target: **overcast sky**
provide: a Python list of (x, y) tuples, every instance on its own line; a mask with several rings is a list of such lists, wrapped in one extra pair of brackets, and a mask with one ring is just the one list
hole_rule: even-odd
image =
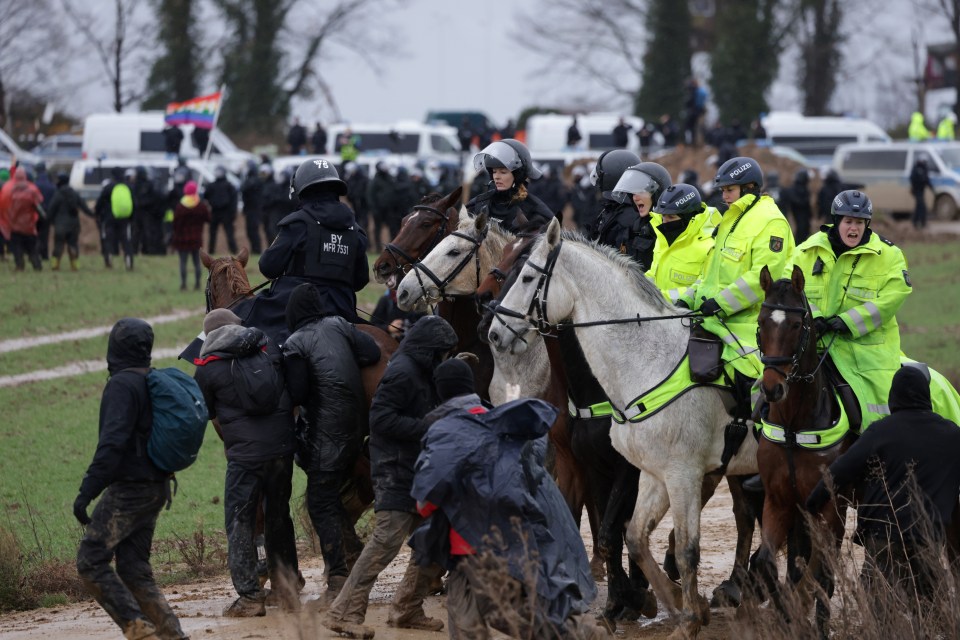
[[(388, 122), (404, 119), (421, 120), (429, 109), (468, 109), (485, 111), (498, 125), (530, 105), (563, 105), (567, 96), (591, 94), (590, 82), (539, 72), (545, 62), (519, 45), (514, 34), (523, 30), (516, 20), (520, 9), (539, 6), (528, 0), (522, 3), (511, 0), (409, 0), (383, 16), (383, 22), (390, 25), (400, 51), (397, 55), (379, 56), (380, 76), (358, 57), (343, 50), (331, 50), (321, 69), (334, 93), (342, 116), (353, 122)], [(857, 14), (849, 17), (844, 51), (846, 75), (840, 79), (833, 107), (870, 117), (887, 126), (883, 118), (906, 119), (914, 104), (908, 79), (912, 74), (911, 35), (916, 31), (922, 41), (939, 42), (949, 38), (947, 25), (931, 16), (919, 16), (909, 0), (850, 0), (846, 7), (857, 9)], [(110, 110), (110, 94), (91, 64), (84, 71), (90, 77), (69, 107), (79, 116)], [(772, 109), (801, 109), (796, 82), (795, 54), (781, 56), (781, 74), (768, 96)], [(294, 114), (308, 122), (333, 119), (333, 112), (320, 100), (294, 102)], [(620, 112), (630, 107), (620, 100), (604, 103), (606, 110)], [(204, 33), (205, 42), (215, 41), (218, 35), (215, 27)], [(108, 4), (108, 0), (89, 1)], [(636, 43), (641, 51), (645, 43)]]

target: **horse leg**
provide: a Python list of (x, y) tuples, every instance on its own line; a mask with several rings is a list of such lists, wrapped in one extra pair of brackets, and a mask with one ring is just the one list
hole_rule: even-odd
[(700, 559), (700, 519), (702, 504), (703, 477), (686, 477), (678, 475), (670, 478), (666, 486), (673, 515), (677, 546), (677, 561), (681, 574), (684, 621), (681, 626), (671, 637), (691, 638), (696, 636), (701, 626), (709, 623), (710, 613), (708, 603), (700, 595), (698, 589), (698, 571)]
[(765, 500), (763, 513), (760, 548), (751, 561), (750, 573), (753, 579), (752, 589), (754, 598), (760, 602), (779, 597), (777, 585), (778, 577), (776, 562), (776, 554), (786, 541), (790, 530), (793, 524), (793, 514), (796, 507), (792, 502), (786, 506), (771, 499), (769, 492)]
[[(653, 557), (649, 543), (650, 535), (666, 513), (670, 505), (665, 485), (649, 473), (639, 474), (638, 495), (633, 513), (626, 530), (625, 540), (631, 560), (642, 569), (643, 574), (650, 582), (656, 595), (665, 605), (670, 613), (677, 612), (677, 598), (678, 594), (676, 586), (659, 567)], [(648, 592), (648, 598), (655, 598), (654, 594)]]
[(747, 577), (749, 560), (756, 521), (753, 509), (749, 504), (742, 486), (744, 476), (727, 476), (727, 481), (733, 504), (733, 510), (737, 531), (737, 542), (734, 566), (730, 577), (722, 582), (713, 592), (710, 606), (739, 606), (742, 599), (742, 591)]
[[(568, 421), (570, 432), (570, 448), (576, 472), (583, 489), (584, 502), (590, 527), (593, 544), (593, 554), (591, 560), (591, 571), (596, 581), (603, 580), (606, 574), (604, 557), (600, 549), (600, 540), (601, 514), (598, 505), (604, 504), (607, 493), (597, 491), (596, 486), (609, 485), (595, 469), (596, 458), (593, 454), (595, 450), (592, 444), (596, 429), (592, 427), (591, 421), (570, 417)], [(609, 429), (608, 423), (604, 431)]]
[[(671, 530), (668, 537), (668, 548), (664, 560), (663, 567), (668, 576), (677, 583), (680, 579), (680, 573), (676, 561), (676, 553), (675, 530)], [(722, 476), (707, 473), (704, 477), (701, 489), (701, 508), (706, 505), (709, 500), (714, 494)]]

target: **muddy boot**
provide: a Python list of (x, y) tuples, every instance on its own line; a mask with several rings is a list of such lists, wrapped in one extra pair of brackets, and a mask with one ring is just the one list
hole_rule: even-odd
[(159, 640), (154, 625), (145, 619), (139, 618), (127, 624), (123, 631), (126, 640)]
[(327, 613), (320, 618), (321, 625), (328, 629), (335, 632), (344, 637), (352, 638), (369, 639), (374, 638), (376, 631), (372, 628), (356, 622), (350, 622), (333, 616)]
[(54, 256), (51, 261), (52, 263), (51, 270), (55, 271), (59, 271), (60, 267), (61, 258), (59, 257)]
[(327, 580), (327, 590), (323, 592), (319, 600), (319, 605), (322, 610), (329, 608), (340, 593), (347, 579), (347, 576), (330, 576)]
[(70, 267), (71, 271), (75, 272), (78, 271), (78, 259), (74, 257), (69, 258), (70, 263)]
[(441, 620), (426, 616), (421, 608), (413, 613), (398, 617), (393, 609), (388, 618), (388, 625), (396, 628), (421, 630), (439, 632), (444, 628), (444, 624)]
[(246, 617), (260, 617), (266, 615), (266, 609), (263, 599), (254, 599), (241, 596), (230, 605), (223, 610), (223, 617), (241, 618)]

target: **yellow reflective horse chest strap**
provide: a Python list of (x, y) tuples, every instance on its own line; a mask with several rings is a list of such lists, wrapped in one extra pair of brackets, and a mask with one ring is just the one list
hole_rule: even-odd
[(794, 441), (803, 448), (814, 450), (826, 449), (840, 442), (849, 432), (849, 422), (841, 401), (838, 396), (837, 401), (840, 407), (840, 415), (837, 421), (827, 429), (794, 432), (786, 430), (783, 426), (768, 422), (764, 416), (756, 426), (767, 440), (779, 444), (785, 444), (789, 441)]
[(602, 417), (609, 417), (613, 415), (614, 411), (612, 406), (608, 401), (594, 404), (581, 408), (576, 406), (572, 399), (568, 398), (568, 412), (571, 417), (582, 419), (588, 419)]
[(685, 355), (671, 373), (659, 383), (629, 403), (624, 411), (612, 410), (612, 417), (619, 425), (627, 422), (638, 423), (654, 415), (693, 388), (707, 386), (725, 390), (726, 386), (717, 382), (705, 384), (693, 382), (690, 377), (689, 358)]

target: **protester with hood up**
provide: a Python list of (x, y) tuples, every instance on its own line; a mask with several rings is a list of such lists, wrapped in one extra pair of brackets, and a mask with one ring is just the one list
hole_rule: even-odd
[(44, 213), (42, 205), (43, 197), (37, 187), (28, 180), (27, 173), (23, 167), (17, 167), (14, 173), (14, 179), (6, 182), (0, 190), (0, 233), (9, 244), (13, 254), (17, 271), (23, 271), (25, 267), (24, 254), (28, 257), (35, 271), (41, 271), (42, 265), (37, 246), (37, 222)]
[(59, 270), (65, 244), (68, 252), (71, 270), (76, 272), (79, 253), (79, 236), (80, 228), (79, 211), (92, 218), (96, 217), (82, 197), (69, 186), (69, 177), (65, 172), (57, 175), (57, 191), (53, 198), (48, 212), (54, 231), (54, 246), (52, 264), (52, 270)]
[[(433, 370), (457, 344), (457, 337), (449, 323), (437, 316), (427, 316), (418, 321), (410, 330), (391, 359), (372, 402), (370, 413), (370, 435), (371, 471), (375, 495), (375, 528), (341, 592), (323, 621), (325, 627), (357, 637), (372, 637), (372, 629), (363, 626), (370, 592), (379, 574), (396, 556), (406, 539), (420, 523), (415, 502), (410, 496), (416, 458), (420, 451), (420, 442), (428, 426), (424, 415), (437, 404), (437, 395), (433, 383)], [(440, 567), (419, 567), (412, 560), (396, 592), (387, 623), (394, 627), (435, 631), (443, 629), (443, 622), (426, 616), (422, 605), (431, 583), (440, 573)]]
[[(110, 377), (104, 389), (100, 406), (99, 440), (95, 454), (85, 474), (73, 507), (74, 516), (85, 528), (77, 555), (77, 570), (88, 591), (111, 617), (129, 640), (186, 639), (178, 619), (155, 582), (149, 560), (153, 537), (159, 512), (171, 499), (169, 480), (172, 475), (157, 468), (146, 453), (146, 442), (154, 421), (146, 379), (150, 366), (154, 335), (150, 325), (141, 319), (123, 318), (113, 326), (108, 340), (107, 361)], [(90, 502), (102, 495), (91, 516), (87, 515)]]
[[(380, 361), (380, 350), (373, 339), (339, 316), (339, 309), (313, 285), (305, 282), (294, 289), (287, 306), (287, 326), (291, 334), (283, 344), (285, 378), (293, 403), (302, 407), (297, 424), (297, 463), (307, 474), (306, 500), (308, 512), (321, 544), (327, 578), (327, 591), (323, 598), (329, 603), (336, 597), (346, 580), (348, 571), (344, 536), (354, 531), (341, 500), (340, 489), (352, 469), (367, 431), (364, 391), (359, 368)], [(360, 548), (354, 532), (348, 544), (351, 548)]]
[[(850, 448), (829, 466), (829, 475), (837, 492), (852, 486), (859, 486), (855, 541), (864, 546), (865, 556), (861, 577), (868, 588), (882, 576), (890, 583), (927, 597), (933, 595), (936, 585), (930, 582), (929, 561), (938, 561), (943, 547), (945, 530), (957, 505), (957, 497), (960, 490), (960, 430), (957, 425), (933, 412), (929, 387), (929, 372), (923, 364), (904, 366), (894, 375), (889, 394), (890, 415), (876, 422), (859, 437)], [(818, 513), (831, 497), (826, 481), (821, 480), (806, 500), (808, 511)]]
[(194, 269), (194, 289), (199, 291), (201, 274), (199, 252), (202, 246), (204, 224), (210, 223), (211, 215), (209, 204), (205, 201), (200, 199), (197, 194), (197, 183), (191, 180), (183, 187), (183, 195), (177, 203), (174, 210), (171, 246), (178, 252), (180, 272), (181, 290), (186, 290), (187, 272), (187, 257), (192, 258)]
[[(44, 210), (48, 211), (51, 205), (57, 189), (50, 177), (45, 163), (41, 161), (36, 164), (34, 168), (36, 175), (32, 181), (43, 197), (42, 205)], [(41, 260), (49, 260), (49, 239), (51, 222), (48, 216), (41, 216), (37, 222), (37, 248)]]
[(247, 166), (247, 173), (240, 187), (240, 192), (243, 203), (243, 211), (247, 236), (250, 247), (250, 251), (254, 254), (261, 254), (263, 246), (260, 233), (260, 229), (263, 205), (263, 194), (264, 184), (259, 174), (258, 167), (255, 161), (249, 160)]
[(544, 226), (554, 217), (554, 213), (538, 198), (528, 192), (529, 181), (538, 179), (542, 175), (540, 170), (533, 162), (528, 148), (522, 143), (512, 138), (495, 142), (487, 146), (474, 157), (474, 170), (486, 172), (492, 182), (493, 188), (471, 199), (465, 206), (472, 215), (486, 213), (506, 230), (513, 233), (525, 226), (524, 221)]
[[(546, 436), (558, 410), (540, 399), (518, 399), (488, 411), (465, 395), (459, 400), (463, 410), (454, 408), (429, 428), (417, 463), (412, 493), (425, 512), (436, 509), (410, 541), (419, 562), (444, 562), (450, 567), (447, 602), (451, 637), (488, 638), (488, 625), (511, 635), (519, 629), (521, 637), (605, 638), (605, 634), (585, 616), (597, 592), (579, 531), (557, 487), (543, 465), (547, 442)], [(516, 594), (504, 604), (502, 593)], [(449, 544), (442, 544), (442, 536), (449, 535)]]
[(332, 164), (324, 160), (308, 160), (299, 165), (291, 185), (291, 193), (298, 196), (302, 208), (280, 220), (278, 236), (260, 258), (258, 267), (265, 277), (278, 279), (269, 292), (271, 297), (287, 299), (294, 288), (301, 283), (309, 283), (316, 286), (326, 308), (334, 309), (336, 314), (351, 321), (356, 321), (357, 293), (369, 282), (369, 269), (366, 256), (367, 242), (366, 232), (356, 224), (352, 210), (338, 198), (347, 194), (347, 187)]
[[(115, 166), (111, 171), (111, 178), (103, 187), (94, 207), (101, 229), (101, 242), (104, 261), (107, 268), (112, 268), (111, 256), (117, 254), (122, 246), (126, 268), (132, 271), (134, 252), (132, 229), (132, 208), (133, 200), (132, 191), (125, 181), (123, 169)], [(114, 189), (120, 189), (120, 196), (114, 197)], [(128, 190), (124, 195), (123, 190)]]
[[(295, 446), (292, 402), (283, 385), (280, 352), (259, 328), (241, 326), (241, 319), (228, 309), (215, 309), (206, 315), (202, 326), (206, 336), (197, 364), (195, 378), (203, 394), (210, 418), (223, 441), (227, 460), (224, 501), (229, 570), (238, 598), (223, 611), (226, 617), (248, 617), (265, 615), (266, 592), (258, 581), (255, 525), (261, 500), (264, 506), (265, 547), (271, 584), (285, 608), (296, 609), (300, 607), (294, 589), (298, 582), (298, 563), (294, 527), (289, 511)], [(259, 373), (259, 378), (248, 379), (252, 372)], [(265, 375), (260, 369), (272, 371), (272, 376)], [(250, 366), (240, 366), (245, 360)]]
[(911, 120), (908, 127), (908, 136), (910, 141), (924, 141), (930, 139), (930, 132), (927, 128), (924, 119), (923, 114), (919, 112), (913, 112), (911, 116)]
[(138, 166), (135, 170), (135, 181), (132, 188), (136, 212), (133, 217), (134, 231), (134, 249), (145, 255), (163, 255), (165, 251), (162, 240), (162, 222), (165, 211), (163, 207), (165, 197), (157, 188), (150, 176), (145, 166)]

